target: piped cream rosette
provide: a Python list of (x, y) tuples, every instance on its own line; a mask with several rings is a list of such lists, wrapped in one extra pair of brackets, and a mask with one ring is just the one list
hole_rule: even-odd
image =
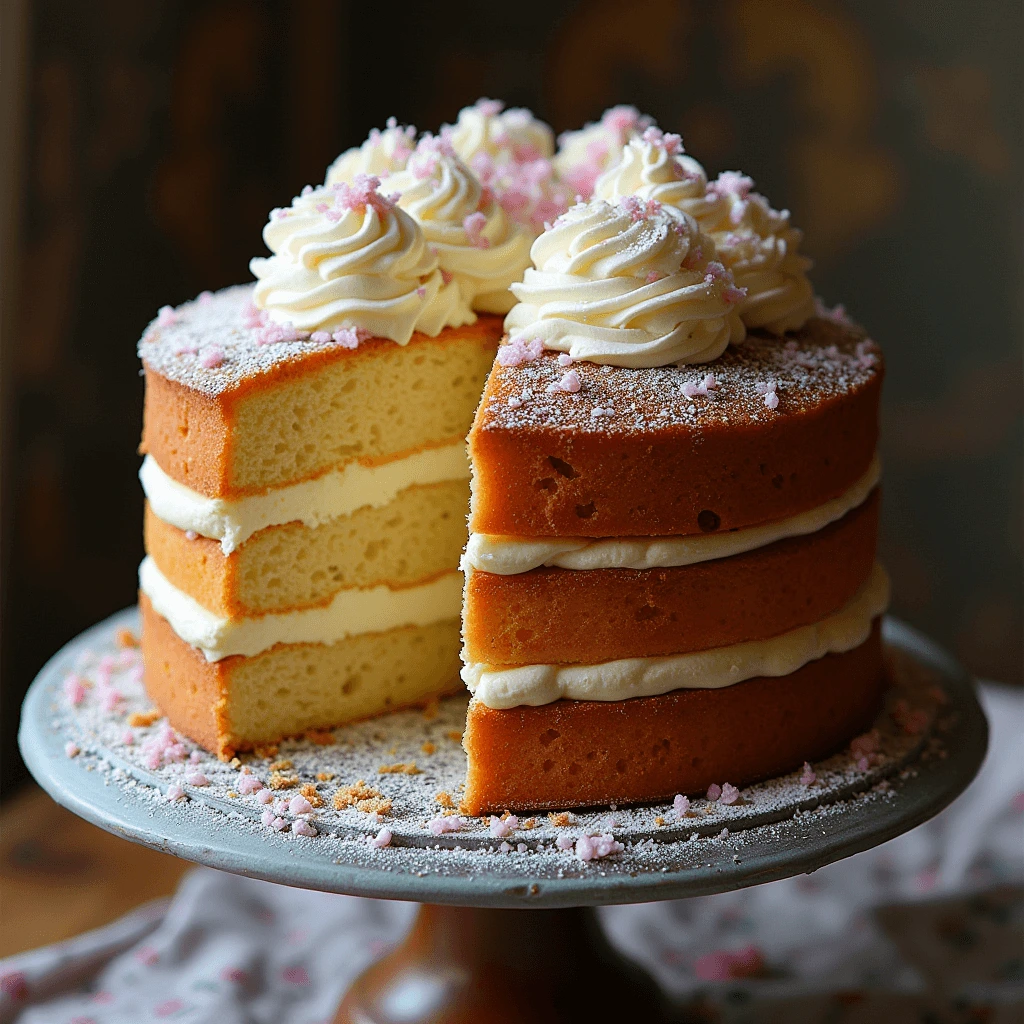
[(599, 198), (572, 207), (535, 241), (531, 253), (534, 265), (512, 289), (519, 302), (504, 320), (511, 340), (540, 341), (546, 349), (569, 353), (575, 359), (632, 368), (710, 361), (744, 337), (744, 327), (735, 310), (740, 296), (729, 272), (714, 260), (714, 246), (688, 215), (670, 211), (655, 201), (644, 202), (631, 195), (615, 206)]
[(734, 172), (724, 172), (708, 188), (708, 196), (726, 201), (726, 215), (711, 230), (719, 258), (732, 272), (738, 286), (746, 289), (746, 294), (740, 305), (740, 314), (747, 328), (762, 328), (777, 334), (799, 329), (815, 312), (813, 289), (806, 275), (813, 262), (799, 252), (803, 233), (791, 225), (789, 212), (773, 210), (765, 197), (752, 191), (753, 181), (747, 176)]
[(558, 150), (553, 160), (556, 171), (561, 178), (572, 186), (582, 198), (589, 199), (594, 193), (596, 181), (603, 172), (618, 162), (622, 148), (629, 140), (643, 133), (654, 124), (653, 119), (632, 106), (619, 105), (606, 110), (599, 121), (587, 124), (582, 129), (564, 132), (558, 138)]
[(341, 154), (327, 170), (325, 184), (353, 183), (359, 174), (373, 175), (383, 180), (406, 166), (416, 144), (416, 129), (412, 126), (399, 126), (394, 117), (388, 119), (385, 129), (373, 129), (362, 146), (352, 148)]
[(288, 209), (273, 210), (262, 235), (273, 256), (253, 259), (249, 266), (257, 280), (253, 301), (258, 308), (265, 309), (274, 322), (313, 332), (353, 328), (406, 345), (415, 330), (435, 337), (444, 327), (472, 323), (475, 317), (456, 286), (444, 283), (436, 255), (428, 247), (422, 230), (410, 215), (377, 191), (378, 178), (360, 174), (353, 183), (304, 189)]
[(680, 136), (651, 127), (640, 136), (633, 137), (620, 149), (618, 160), (596, 180), (594, 196), (614, 203), (632, 195), (644, 200), (654, 200), (691, 215), (704, 232), (713, 230), (728, 217), (731, 206), (729, 198), (709, 191), (706, 173), (701, 164), (684, 153)]
[(389, 178), (388, 187), (398, 194), (397, 204), (421, 226), (429, 248), (436, 254), (443, 275), (459, 288), (464, 303), (479, 312), (507, 313), (516, 302), (508, 287), (520, 279), (530, 263), (530, 248), (534, 235), (521, 225), (514, 223), (453, 149), (448, 138), (427, 136), (420, 141), (406, 168)]
[(443, 129), (457, 154), (471, 167), (474, 158), (482, 153), (495, 160), (506, 154), (520, 162), (551, 158), (554, 151), (554, 137), (551, 128), (524, 108), (505, 108), (501, 101), (482, 98), (473, 105), (462, 109), (459, 113), (455, 124)]

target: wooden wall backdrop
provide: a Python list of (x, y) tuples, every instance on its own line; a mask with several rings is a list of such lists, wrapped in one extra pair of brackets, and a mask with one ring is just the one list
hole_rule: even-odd
[(741, 167), (805, 229), (819, 291), (867, 324), (886, 350), (884, 555), (895, 583), (894, 611), (937, 636), (980, 675), (1020, 680), (1022, 659), (1020, 230), (1021, 158), (1020, 0), (847, 0), (518, 0), (513, 4), (454, 2), (379, 5), (318, 1), (37, 0), (26, 5), (18, 292), (4, 297), (18, 322), (6, 330), (3, 649), (4, 779), (12, 785), (22, 772), (13, 743), (19, 699), (35, 671), (64, 640), (132, 600), (141, 551), (137, 445), (142, 393), (134, 342), (159, 305), (245, 279), (267, 212), (322, 176), (329, 160), (390, 115), (431, 129), (482, 94), (530, 105), (559, 130), (578, 125), (614, 102), (632, 101), (672, 129), (711, 171)]

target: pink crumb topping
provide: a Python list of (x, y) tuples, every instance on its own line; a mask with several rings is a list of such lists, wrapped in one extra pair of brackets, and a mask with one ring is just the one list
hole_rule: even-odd
[(296, 795), (289, 800), (288, 808), (291, 814), (296, 815), (308, 814), (312, 812), (313, 808), (310, 802), (304, 797), (300, 795)]
[(654, 126), (650, 126), (644, 131), (642, 137), (644, 141), (654, 145), (671, 155), (678, 155), (684, 152), (681, 136), (673, 133), (666, 133)]
[(579, 391), (581, 387), (581, 382), (576, 370), (568, 370), (559, 381), (557, 386), (559, 390), (570, 393), (575, 393)]
[(204, 787), (210, 784), (208, 779), (202, 772), (193, 772), (185, 776), (185, 780), (187, 784), (196, 787)]
[(463, 220), (463, 228), (471, 245), (477, 248), (485, 249), (490, 246), (490, 241), (481, 234), (487, 223), (485, 215), (481, 212), (476, 212), (466, 216)]
[(157, 322), (160, 327), (171, 327), (178, 323), (179, 317), (176, 311), (170, 305), (164, 305), (158, 311)]
[(238, 788), (242, 794), (247, 795), (258, 792), (263, 789), (263, 784), (258, 778), (250, 774), (245, 774), (239, 779)]
[(557, 361), (560, 366), (567, 367), (573, 364), (573, 357), (567, 353), (560, 353), (557, 358)]
[(656, 270), (651, 270), (645, 277), (645, 282), (649, 284), (655, 283), (663, 278), (665, 275)]
[(619, 205), (630, 216), (630, 220), (635, 223), (646, 219), (658, 213), (662, 208), (662, 204), (655, 199), (644, 201), (633, 195), (629, 195), (620, 200)]
[(543, 353), (543, 344), (541, 340), (536, 338), (526, 341), (522, 337), (511, 338), (508, 343), (499, 347), (497, 358), (498, 364), (504, 367), (514, 367), (526, 362), (534, 361), (540, 358)]
[(65, 745), (64, 750), (65, 754), (68, 758), (72, 758), (76, 756), (81, 752), (79, 746), (75, 743), (69, 740)]
[(677, 794), (674, 799), (673, 804), (673, 809), (677, 817), (681, 819), (687, 815), (690, 809), (690, 801), (688, 797), (681, 794)]
[(624, 850), (624, 845), (614, 840), (611, 833), (597, 836), (582, 836), (577, 839), (575, 846), (575, 854), (578, 859), (585, 862), (614, 855)]
[(727, 782), (722, 785), (720, 799), (720, 803), (727, 805), (735, 804), (740, 798), (740, 794), (738, 788)]
[(567, 836), (559, 836), (556, 840), (556, 844), (557, 848), (563, 851), (568, 851), (574, 849), (575, 843), (571, 837)]
[(332, 335), (332, 340), (343, 347), (350, 349), (356, 349), (362, 341), (366, 340), (373, 335), (368, 330), (358, 327), (346, 327), (335, 331)]
[(507, 853), (511, 852), (513, 848), (507, 841), (504, 841), (499, 844), (498, 851), (502, 853)]
[(274, 801), (273, 793), (267, 789), (259, 789), (257, 793), (257, 799), (259, 803), (266, 805), (270, 804)]
[(208, 290), (204, 290), (198, 295), (197, 300), (199, 305), (204, 306), (210, 305), (213, 300), (213, 293)]
[(358, 174), (352, 183), (340, 183), (334, 186), (336, 207), (341, 210), (364, 211), (369, 208), (381, 216), (393, 209), (394, 203), (377, 191), (381, 183), (380, 178), (372, 175)]
[(298, 835), (312, 838), (319, 834), (315, 827), (305, 820), (299, 819), (292, 824), (292, 832)]
[(451, 816), (439, 816), (432, 819), (426, 825), (433, 835), (439, 835), (450, 832), (456, 832), (460, 830), (463, 824), (462, 818), (453, 815)]
[(204, 352), (200, 358), (200, 364), (207, 369), (213, 369), (219, 367), (225, 362), (225, 355), (223, 350), (218, 347), (211, 347)]
[(134, 745), (135, 737), (131, 729), (125, 729), (121, 736), (121, 743), (128, 746)]
[(518, 828), (518, 818), (514, 814), (504, 819), (491, 815), (489, 822), (489, 826), (490, 834), (496, 838), (504, 838), (509, 836), (514, 830)]
[(706, 799), (711, 802), (715, 802), (719, 800), (722, 794), (722, 787), (716, 783), (712, 783), (708, 788), (706, 795)]
[(714, 182), (709, 182), (707, 189), (707, 194), (722, 197), (730, 196), (742, 200), (746, 200), (754, 186), (753, 180), (740, 172), (734, 171), (722, 171)]
[(310, 341), (317, 344), (326, 344), (332, 341), (332, 336), (328, 331), (314, 331), (310, 336)]
[(370, 846), (376, 849), (382, 849), (390, 845), (393, 837), (392, 832), (385, 827), (379, 831), (375, 837), (367, 836), (367, 840)]
[(799, 781), (802, 786), (807, 787), (811, 786), (816, 781), (817, 777), (810, 763), (805, 761)]
[(180, 785), (172, 784), (166, 789), (166, 799), (171, 802), (177, 802), (187, 797), (184, 790)]
[(65, 696), (69, 702), (74, 706), (80, 705), (85, 699), (87, 692), (87, 688), (84, 680), (78, 675), (73, 674), (66, 676), (63, 682), (63, 688)]
[(764, 405), (770, 410), (776, 410), (779, 404), (779, 399), (777, 394), (773, 391), (772, 391), (765, 394), (764, 401)]

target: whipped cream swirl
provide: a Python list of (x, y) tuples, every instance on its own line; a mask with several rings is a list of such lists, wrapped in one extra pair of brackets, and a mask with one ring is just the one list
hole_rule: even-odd
[(325, 184), (330, 185), (345, 182), (352, 184), (359, 174), (372, 175), (382, 179), (404, 168), (416, 143), (416, 129), (412, 126), (399, 126), (393, 117), (388, 119), (385, 130), (373, 129), (361, 146), (351, 148), (340, 155), (327, 170)]
[(815, 312), (813, 289), (806, 275), (813, 262), (799, 252), (803, 233), (791, 225), (789, 211), (773, 210), (765, 197), (752, 191), (753, 181), (747, 176), (734, 172), (723, 172), (708, 188), (708, 196), (724, 202), (724, 214), (711, 230), (720, 261), (732, 271), (737, 285), (747, 290), (739, 306), (740, 316), (748, 328), (762, 328), (777, 334), (799, 329)]
[(361, 174), (351, 186), (345, 183), (314, 189), (308, 186), (289, 208), (274, 210), (262, 235), (273, 256), (253, 259), (249, 266), (257, 281), (253, 298), (255, 306), (267, 310), (273, 322), (315, 332), (352, 329), (406, 344), (415, 330), (435, 337), (443, 327), (471, 323), (475, 316), (463, 301), (458, 288), (444, 283), (436, 255), (429, 250), (422, 230), (411, 216), (377, 191), (379, 179)]
[(596, 181), (601, 174), (618, 160), (623, 146), (632, 138), (640, 135), (654, 125), (654, 120), (632, 106), (619, 105), (606, 110), (598, 122), (585, 125), (582, 129), (562, 133), (558, 138), (558, 150), (553, 161), (557, 174), (585, 200), (593, 195)]
[(705, 231), (712, 230), (727, 217), (731, 206), (728, 198), (709, 191), (706, 173), (701, 164), (684, 153), (680, 136), (650, 127), (640, 136), (634, 136), (620, 149), (617, 161), (598, 178), (594, 186), (594, 196), (613, 203), (633, 194), (642, 200), (654, 200), (691, 215)]
[(550, 159), (554, 151), (554, 139), (552, 129), (525, 108), (505, 108), (501, 101), (482, 98), (475, 104), (460, 110), (455, 126), (445, 126), (442, 130), (460, 157), (472, 166), (473, 158), (483, 152), (493, 160), (507, 154), (518, 162), (529, 162), (539, 159)]
[(574, 206), (534, 243), (531, 253), (536, 269), (528, 269), (521, 284), (511, 285), (519, 302), (504, 320), (510, 342), (540, 342), (545, 348), (568, 353), (575, 359), (633, 368), (708, 361), (718, 357), (730, 342), (741, 342), (745, 332), (735, 308), (742, 295), (734, 286), (732, 275), (713, 259), (714, 246), (689, 215), (669, 211), (656, 201), (645, 202), (631, 196), (614, 206), (599, 198)]
[(464, 303), (476, 311), (505, 314), (516, 302), (508, 286), (520, 279), (529, 264), (533, 233), (510, 220), (489, 189), (485, 190), (471, 170), (456, 154), (447, 138), (426, 136), (418, 145), (405, 170), (397, 173), (388, 180), (388, 188), (399, 194), (398, 205), (412, 216), (422, 228), (429, 248), (437, 255), (441, 272), (460, 290)]

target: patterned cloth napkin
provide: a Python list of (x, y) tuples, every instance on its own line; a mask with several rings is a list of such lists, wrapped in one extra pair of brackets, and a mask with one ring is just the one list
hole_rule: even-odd
[[(604, 909), (601, 917), (615, 945), (644, 965), (679, 1003), (681, 1021), (730, 1024), (1010, 1024), (1024, 1019), (1024, 693), (989, 683), (980, 691), (993, 730), (989, 754), (981, 773), (965, 794), (936, 819), (886, 844), (805, 876), (711, 897)], [(137, 1024), (167, 1020), (189, 1024), (328, 1024), (349, 981), (403, 936), (415, 912), (414, 905), (302, 891), (201, 868), (187, 875), (173, 899), (149, 905), (104, 928), (0, 962), (0, 1024)]]

